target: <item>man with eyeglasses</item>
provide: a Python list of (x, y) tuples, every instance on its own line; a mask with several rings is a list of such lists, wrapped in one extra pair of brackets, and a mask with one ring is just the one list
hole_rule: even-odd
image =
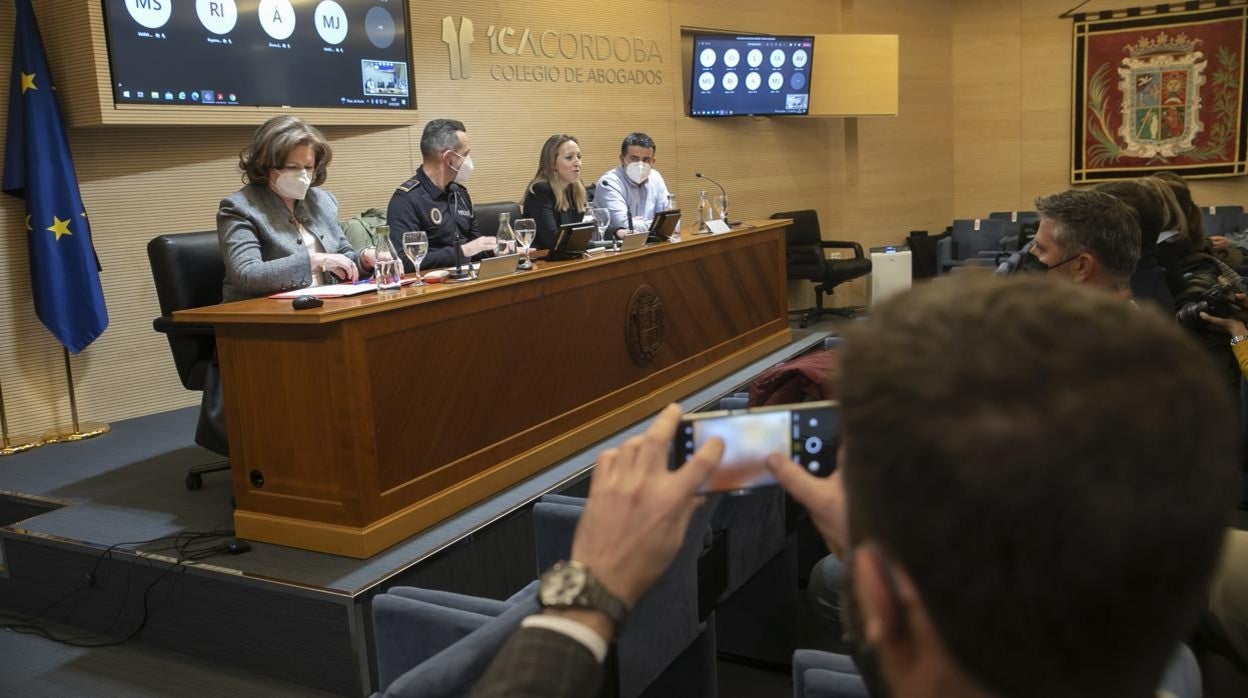
[[(1140, 312), (1108, 293), (1033, 275), (966, 277), (909, 291), (879, 306), (867, 320), (847, 328), (841, 358), (842, 430), (834, 475), (820, 480), (778, 453), (767, 462), (775, 478), (808, 512), (827, 543), (849, 561), (846, 620), (860, 657), (872, 658), (891, 696), (1153, 696), (1169, 661), (1199, 615), (1235, 496), (1237, 435), (1228, 397), (1214, 388), (1218, 378), (1189, 337), (1161, 315)], [(712, 438), (680, 470), (666, 470), (668, 446), (679, 425), (679, 407), (669, 406), (644, 434), (600, 455), (568, 560), (542, 577), (543, 612), (522, 622), (475, 688), (475, 697), (594, 695), (602, 677), (601, 662), (619, 621), (671, 561), (724, 447)]]
[[(403, 250), (402, 234), (406, 232), (423, 231), (427, 233), (429, 245), (428, 253), (421, 263), (423, 268), (449, 267), (464, 259), (478, 260), (492, 255), (496, 243), (494, 237), (481, 235), (475, 219), (471, 197), (463, 184), (467, 182), (473, 170), (470, 139), (462, 122), (449, 119), (435, 119), (426, 124), (421, 139), (422, 165), (412, 177), (400, 185), (392, 195), (387, 209), (387, 222), (395, 250)], [(404, 258), (406, 272), (415, 271), (411, 262)]]

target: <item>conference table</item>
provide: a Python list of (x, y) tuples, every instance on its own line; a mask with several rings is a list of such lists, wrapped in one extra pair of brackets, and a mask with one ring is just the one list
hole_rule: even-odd
[(406, 286), (396, 293), (329, 299), (318, 309), (293, 310), (290, 300), (262, 298), (176, 312), (174, 321), (212, 324), (215, 329), (229, 439), (238, 537), (359, 558), (370, 556), (632, 424), (674, 401), (789, 343), (784, 241), (788, 220), (758, 220), (724, 234), (686, 235), (680, 241), (564, 262), (539, 261), (534, 270), (481, 281)]

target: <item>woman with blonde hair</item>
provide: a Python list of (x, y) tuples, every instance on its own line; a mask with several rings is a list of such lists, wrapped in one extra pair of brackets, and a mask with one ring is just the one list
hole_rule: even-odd
[(1179, 294), (1183, 287), (1180, 261), (1197, 250), (1192, 247), (1188, 230), (1187, 216), (1175, 193), (1176, 189), (1174, 185), (1156, 176), (1145, 176), (1134, 180), (1157, 196), (1164, 205), (1164, 212), (1161, 230), (1156, 239), (1154, 256), (1158, 263), (1165, 269), (1166, 283), (1172, 294)]
[(522, 216), (536, 220), (536, 233), (534, 247), (538, 249), (549, 249), (554, 245), (557, 229), (563, 224), (582, 221), (588, 204), (588, 196), (585, 187), (580, 178), (581, 160), (579, 144), (575, 137), (564, 134), (556, 134), (547, 139), (542, 148), (537, 171), (527, 187), (522, 203)]
[(325, 182), (333, 151), (320, 131), (294, 116), (277, 116), (257, 128), (250, 143), (240, 152), (238, 164), (245, 186), (220, 202), (217, 218), (217, 230), (225, 266), (223, 300), (227, 302), (328, 283), (357, 280), (361, 271), (359, 258), (338, 225), (338, 203), (333, 195), (319, 187)]

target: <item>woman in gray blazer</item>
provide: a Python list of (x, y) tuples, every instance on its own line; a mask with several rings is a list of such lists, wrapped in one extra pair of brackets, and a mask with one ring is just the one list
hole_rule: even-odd
[(255, 133), (250, 144), (240, 152), (239, 166), (246, 186), (221, 201), (217, 216), (217, 229), (225, 266), (223, 301), (227, 302), (329, 283), (357, 281), (363, 267), (371, 267), (371, 254), (365, 253), (362, 261), (341, 231), (338, 222), (338, 203), (332, 194), (318, 187), (325, 181), (333, 151), (319, 130), (292, 116), (278, 116), (266, 122)]

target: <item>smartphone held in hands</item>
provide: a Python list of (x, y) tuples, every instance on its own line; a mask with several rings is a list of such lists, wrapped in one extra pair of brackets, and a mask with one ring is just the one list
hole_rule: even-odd
[(675, 469), (684, 464), (699, 447), (712, 437), (720, 437), (724, 443), (724, 452), (720, 464), (701, 491), (706, 492), (728, 492), (748, 490), (777, 484), (764, 464), (772, 452), (791, 459), (817, 476), (825, 477), (835, 470), (839, 421), (839, 404), (833, 400), (749, 409), (686, 414), (682, 419), (672, 445), (670, 468)]

